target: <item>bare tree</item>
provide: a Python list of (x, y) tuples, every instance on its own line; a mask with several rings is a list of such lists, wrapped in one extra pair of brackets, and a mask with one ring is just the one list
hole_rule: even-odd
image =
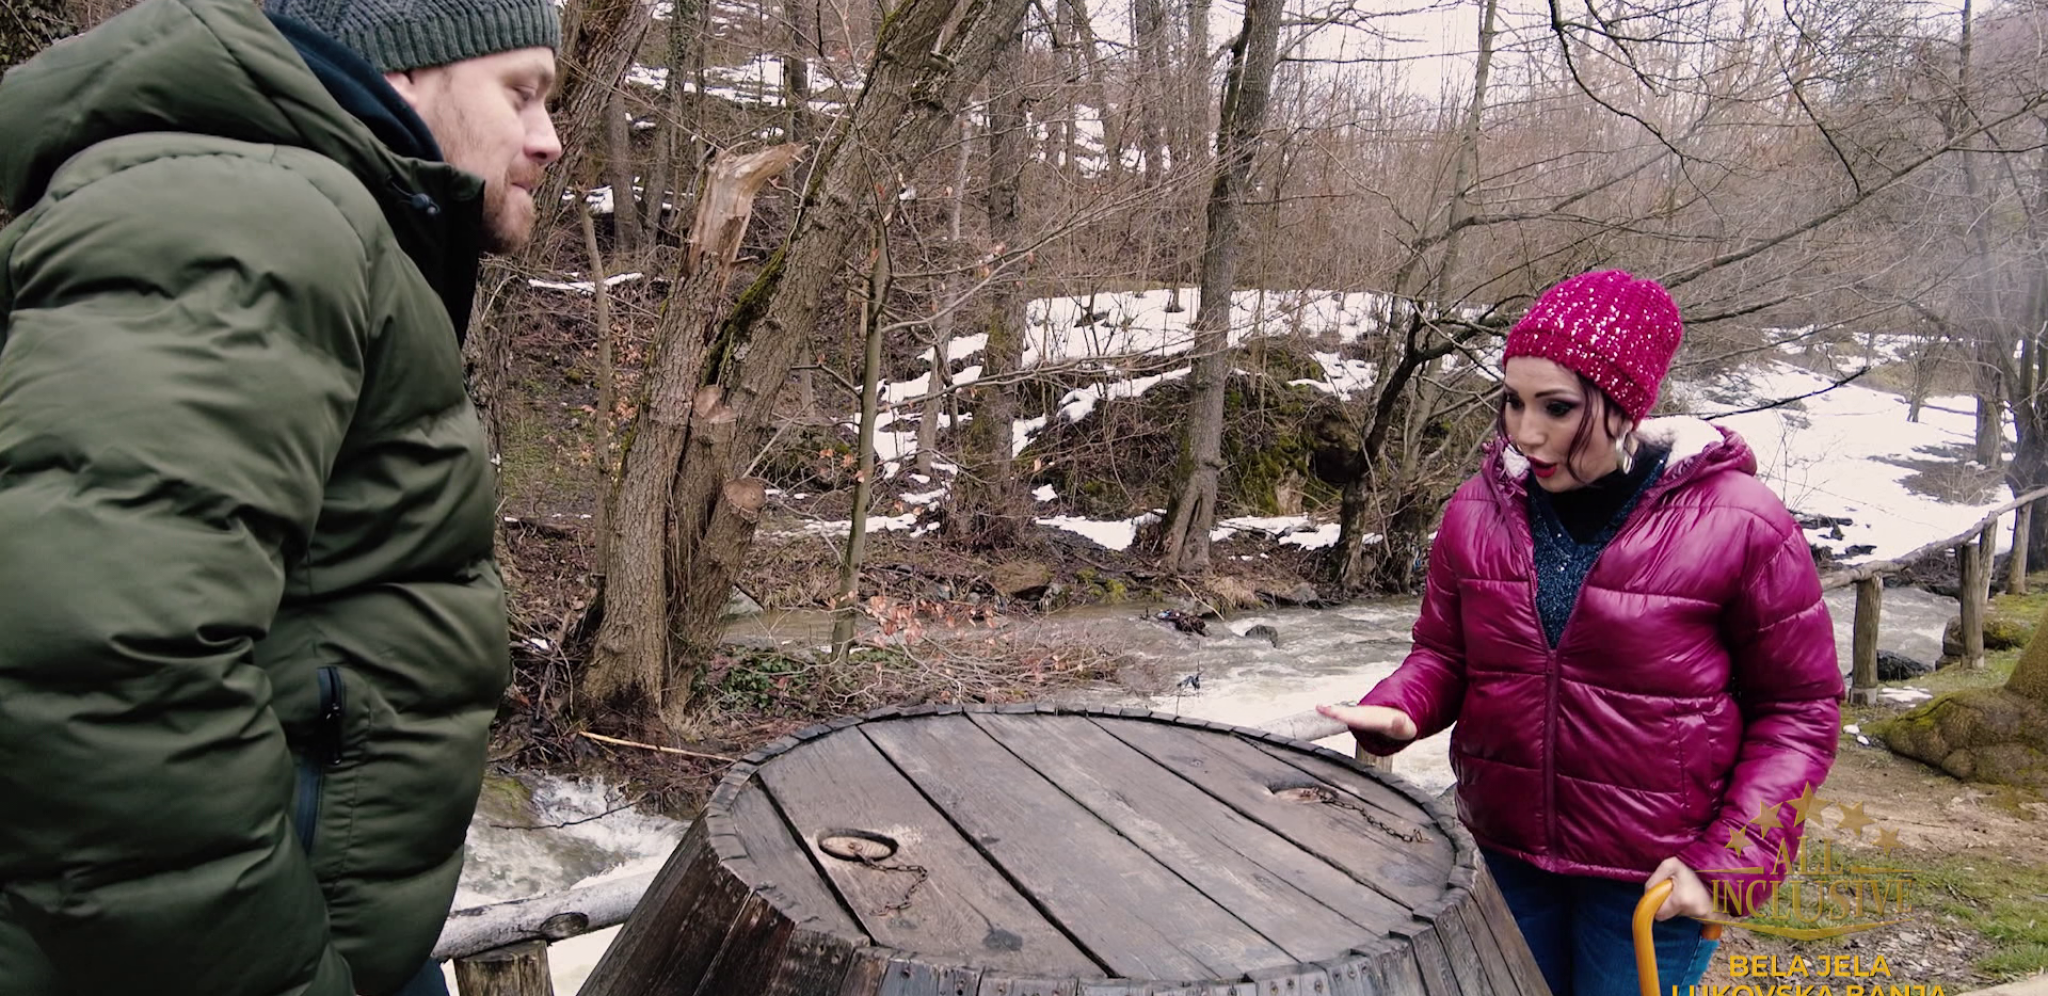
[[(1026, 330), (1026, 305), (1021, 268), (1013, 266), (991, 274), (986, 303), (983, 383), (968, 388), (968, 396), (977, 403), (967, 432), (962, 462), (946, 527), (950, 538), (971, 547), (1007, 547), (1018, 542), (1028, 509), (1016, 473), (1012, 437), (1016, 408), (1016, 386), (1006, 376), (1022, 367)], [(989, 80), (988, 139), (989, 180), (985, 201), (990, 253), (1000, 255), (1016, 249), (1023, 232), (1021, 186), (1026, 156), (1021, 32), (1011, 34)]]
[[(1029, 0), (983, 0), (958, 11), (948, 0), (902, 0), (885, 21), (864, 90), (815, 162), (794, 229), (724, 318), (711, 326), (690, 378), (694, 392), (675, 392), (680, 462), (663, 506), (617, 515), (666, 550), (667, 581), (660, 578), (630, 606), (604, 605), (604, 627), (620, 627), (636, 636), (608, 646), (602, 629), (585, 684), (597, 701), (633, 712), (653, 712), (670, 730), (683, 730), (695, 680), (718, 646), (719, 618), (765, 498), (763, 482), (747, 473), (768, 441), (776, 418), (775, 404), (830, 287), (872, 219), (869, 207), (877, 189), (892, 189), (901, 164), (925, 158), (957, 120), (967, 98), (995, 63), (995, 54), (1014, 33)], [(642, 592), (647, 580), (607, 576), (606, 583)]]
[(1209, 194), (1202, 264), (1201, 298), (1194, 327), (1195, 374), (1177, 490), (1160, 542), (1162, 565), (1171, 573), (1207, 572), (1209, 568), (1209, 536), (1217, 510), (1226, 388), (1232, 365), (1228, 350), (1239, 241), (1239, 213), (1254, 157), (1258, 153), (1278, 51), (1278, 36), (1284, 13), (1284, 0), (1248, 0), (1243, 26), (1231, 48), (1230, 63), (1221, 107), (1215, 177)]

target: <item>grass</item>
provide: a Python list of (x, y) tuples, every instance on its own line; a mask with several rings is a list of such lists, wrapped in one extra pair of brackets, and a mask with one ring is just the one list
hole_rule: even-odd
[(2048, 869), (2004, 857), (1980, 852), (1966, 855), (1953, 855), (1930, 862), (1919, 876), (1918, 896), (1930, 907), (1952, 915), (1993, 943), (1995, 950), (1978, 961), (1978, 969), (1993, 976), (2010, 979), (2048, 971)]

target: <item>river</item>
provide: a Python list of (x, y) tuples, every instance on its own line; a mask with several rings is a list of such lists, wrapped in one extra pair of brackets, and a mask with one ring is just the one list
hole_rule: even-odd
[[(1150, 617), (1161, 606), (1088, 606), (1021, 622), (1040, 638), (1093, 642), (1170, 666), (1175, 677), (1199, 676), (1199, 684), (1146, 698), (1098, 689), (1075, 691), (1065, 702), (1143, 706), (1191, 717), (1250, 726), (1311, 709), (1318, 703), (1355, 699), (1400, 664), (1417, 611), (1416, 599), (1383, 599), (1324, 609), (1289, 608), (1240, 613), (1207, 622), (1207, 636), (1182, 633)], [(627, 801), (615, 788), (598, 781), (532, 776), (519, 779), (531, 794), (496, 781), (471, 828), (458, 908), (560, 891), (613, 876), (640, 874), (657, 869), (684, 829), (672, 820), (618, 808)], [(1938, 657), (1943, 628), (1956, 610), (1955, 602), (1918, 589), (1886, 589), (1879, 646), (1930, 662)], [(821, 613), (771, 613), (735, 624), (731, 635), (806, 646), (829, 640), (830, 619)], [(550, 952), (557, 996), (574, 994), (616, 931), (607, 930), (555, 945)], [(1447, 731), (1417, 744), (1397, 757), (1396, 773), (1434, 794), (1450, 785)], [(1844, 671), (1848, 667), (1854, 591), (1846, 587), (1828, 595)], [(1279, 642), (1244, 635), (1258, 625), (1270, 627)], [(1349, 753), (1348, 736), (1323, 740), (1324, 745)], [(508, 828), (570, 824), (549, 830)]]

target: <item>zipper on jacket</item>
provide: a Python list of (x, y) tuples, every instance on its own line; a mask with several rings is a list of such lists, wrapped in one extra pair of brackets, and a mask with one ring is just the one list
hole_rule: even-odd
[(339, 762), (342, 750), (345, 714), (344, 688), (336, 667), (328, 666), (317, 669), (318, 703), (312, 739), (305, 756), (299, 760), (294, 813), (295, 827), (303, 850), (311, 853), (323, 786), (325, 769)]

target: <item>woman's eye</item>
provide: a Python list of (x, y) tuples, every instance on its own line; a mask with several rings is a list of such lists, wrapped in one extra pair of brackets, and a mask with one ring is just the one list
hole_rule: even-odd
[(1509, 397), (1504, 402), (1506, 407), (1510, 409), (1519, 411), (1524, 407), (1522, 402), (1519, 398)]
[(1567, 402), (1554, 402), (1549, 403), (1546, 409), (1549, 415), (1554, 418), (1563, 418), (1570, 415), (1575, 407)]

